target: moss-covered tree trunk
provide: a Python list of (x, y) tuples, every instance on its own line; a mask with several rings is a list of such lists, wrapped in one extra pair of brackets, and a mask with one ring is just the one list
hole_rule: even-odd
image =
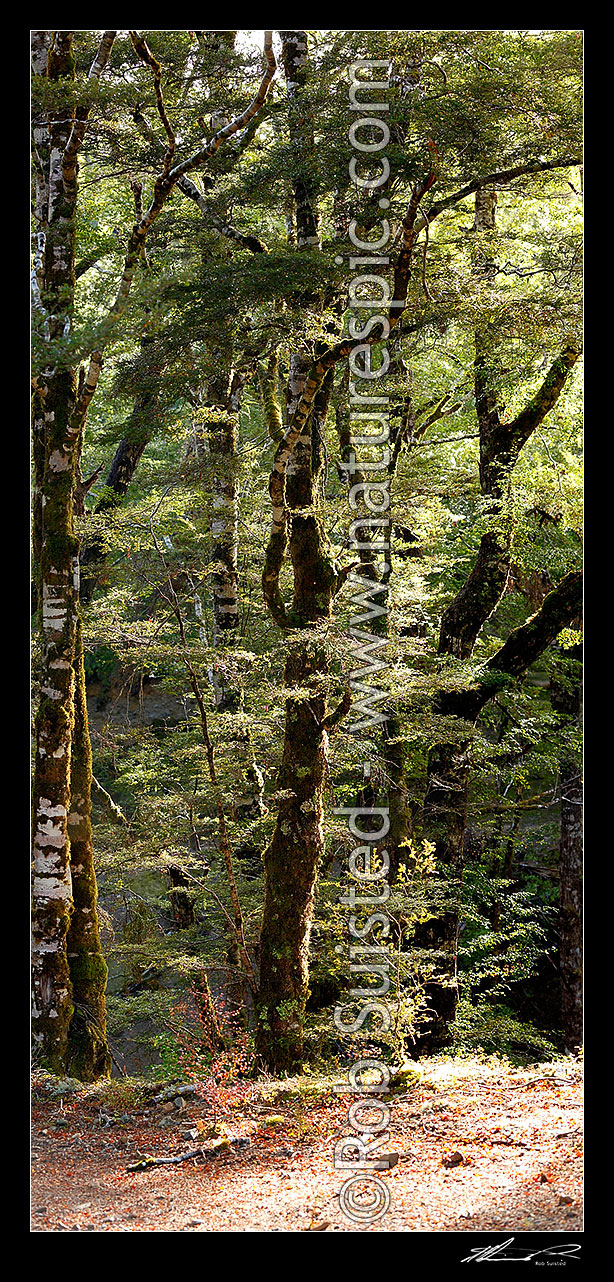
[[(74, 1007), (65, 942), (72, 912), (72, 887), (67, 819), (70, 806), (75, 642), (78, 593), (78, 544), (72, 524), (78, 441), (74, 420), (78, 392), (74, 370), (57, 364), (38, 379), (34, 405), (36, 486), (35, 537), (39, 545), (39, 575), (42, 627), (41, 692), (36, 721), (36, 753), (33, 784), (33, 913), (32, 917), (33, 985), (32, 1024), (35, 1060), (59, 1072), (65, 1068), (69, 1027)], [(47, 206), (37, 199), (39, 292), (45, 335), (51, 340), (59, 338), (65, 322), (66, 302), (74, 290), (74, 241), (75, 191), (64, 183), (62, 161), (72, 126), (73, 108), (67, 104), (46, 121), (46, 172), (38, 174), (37, 185), (46, 190)], [(34, 71), (56, 81), (75, 76), (71, 33), (36, 33), (44, 39), (34, 43)]]
[[(323, 817), (323, 792), (330, 725), (326, 693), (328, 666), (325, 650), (317, 637), (308, 634), (330, 616), (332, 601), (339, 582), (317, 511), (310, 432), (314, 419), (310, 419), (299, 457), (302, 464), (288, 478), (289, 550), (294, 582), (293, 600), (285, 621), (289, 631), (289, 652), (284, 671), (284, 685), (298, 693), (287, 698), (282, 756), (278, 785), (286, 794), (279, 807), (274, 833), (264, 856), (265, 876), (265, 898), (261, 934), (261, 956), (257, 1048), (267, 1067), (276, 1072), (295, 1071), (302, 1063), (305, 1008), (308, 996), (309, 948), (318, 868), (324, 852)], [(289, 404), (296, 404), (296, 362), (289, 388)]]
[(313, 689), (313, 695), (287, 698), (283, 753), (277, 786), (288, 794), (280, 804), (274, 833), (264, 856), (265, 876), (265, 899), (261, 932), (261, 953), (257, 1048), (267, 1066), (275, 1072), (296, 1071), (302, 1064), (304, 1014), (309, 991), (309, 948), (318, 865), (323, 853), (323, 791), (326, 760), (326, 732), (320, 728), (326, 714), (326, 697), (318, 688), (326, 667), (324, 656), (316, 641), (311, 645), (300, 642), (289, 655), (284, 672), (285, 685)]
[(73, 902), (74, 906), (67, 937), (67, 951), (72, 991), (73, 1013), (69, 1029), (66, 1067), (71, 1074), (84, 1081), (92, 1081), (111, 1074), (111, 1060), (106, 1033), (106, 997), (107, 967), (102, 954), (97, 913), (97, 887), (95, 874), (91, 814), (92, 758), (87, 714), (84, 659), (81, 620), (77, 624), (74, 663), (74, 719), (71, 760), (71, 793), (68, 825)]
[(33, 982), (32, 1023), (35, 1059), (57, 1072), (64, 1069), (73, 1004), (65, 942), (72, 912), (72, 889), (68, 827), (71, 791), (74, 672), (73, 668), (78, 598), (77, 556), (78, 546), (72, 522), (72, 498), (76, 456), (70, 447), (69, 429), (76, 393), (74, 375), (67, 370), (49, 379), (46, 391), (45, 467), (39, 484), (42, 503), (40, 569), (42, 628), (41, 691), (36, 721), (36, 752), (33, 782), (33, 897), (32, 912)]
[(313, 506), (311, 511), (292, 512), (289, 545), (294, 578), (294, 596), (288, 618), (293, 631), (288, 635), (289, 651), (284, 672), (284, 686), (297, 692), (287, 697), (283, 747), (278, 787), (286, 794), (280, 802), (273, 838), (264, 854), (265, 896), (261, 934), (261, 960), (256, 1047), (268, 1068), (277, 1072), (297, 1070), (302, 1062), (305, 1008), (308, 996), (309, 948), (318, 868), (324, 852), (323, 815), (323, 792), (327, 758), (328, 735), (336, 716), (328, 713), (326, 692), (328, 668), (326, 652), (317, 635), (310, 637), (308, 632), (330, 616), (332, 601), (338, 582), (317, 512)]
[[(320, 439), (330, 399), (331, 380), (318, 393), (312, 410), (283, 465), (284, 504), (287, 508), (288, 548), (293, 574), (293, 601), (288, 611), (279, 603), (272, 613), (277, 622), (289, 629), (289, 651), (284, 673), (285, 686), (298, 692), (287, 697), (283, 748), (278, 783), (286, 795), (280, 803), (274, 833), (265, 854), (265, 899), (262, 923), (257, 1049), (267, 1067), (275, 1072), (295, 1071), (302, 1063), (305, 1009), (308, 996), (309, 948), (318, 867), (324, 851), (323, 822), (323, 794), (328, 736), (326, 687), (327, 661), (323, 645), (310, 632), (329, 616), (337, 580), (317, 510), (316, 478), (321, 465)], [(313, 149), (313, 121), (303, 96), (307, 75), (307, 36), (305, 31), (281, 31), (291, 146), (291, 173), (298, 252), (319, 248), (319, 220), (311, 160)], [(305, 387), (312, 361), (305, 352), (291, 354), (286, 396), (286, 424), (290, 423)], [(274, 390), (269, 381), (264, 387), (267, 421), (276, 436)], [(287, 541), (284, 532), (273, 551), (282, 559)], [(264, 578), (271, 570), (269, 554)], [(306, 290), (302, 304), (311, 297)]]
[[(328, 743), (327, 683), (328, 663), (323, 645), (308, 633), (329, 617), (337, 579), (317, 509), (316, 479), (321, 465), (321, 454), (314, 444), (314, 434), (323, 431), (330, 394), (330, 383), (322, 392), (299, 438), (287, 469), (288, 547), (293, 574), (293, 601), (283, 621), (288, 630), (289, 651), (284, 671), (284, 686), (301, 692), (287, 697), (283, 749), (277, 786), (287, 794), (280, 804), (273, 836), (264, 856), (265, 898), (261, 932), (261, 955), (257, 1037), (257, 1049), (268, 1068), (277, 1072), (295, 1071), (302, 1064), (305, 1009), (309, 993), (309, 948), (318, 868), (324, 852), (323, 819), (323, 795)], [(310, 363), (301, 356), (292, 356), (286, 401), (286, 418), (290, 421), (303, 390)]]
[[(33, 847), (32, 922), (33, 980), (32, 1029), (35, 1061), (57, 1072), (67, 1071), (71, 1023), (76, 1008), (66, 942), (74, 911), (69, 818), (72, 813), (73, 769), (79, 769), (80, 741), (75, 741), (75, 719), (84, 711), (75, 705), (75, 664), (79, 665), (77, 650), (79, 583), (79, 544), (74, 525), (74, 507), (84, 420), (81, 404), (83, 386), (62, 346), (70, 332), (72, 300), (74, 296), (78, 157), (88, 113), (78, 106), (70, 93), (74, 79), (73, 32), (33, 32), (33, 64), (35, 75), (66, 84), (66, 94), (46, 120), (47, 146), (38, 147), (35, 213), (37, 232), (34, 297), (36, 322), (52, 345), (57, 344), (56, 360), (37, 377), (34, 397), (35, 547), (38, 553), (42, 643), (40, 700), (36, 721), (36, 754), (33, 775)], [(105, 33), (89, 76), (95, 80), (106, 65), (115, 33)], [(35, 135), (44, 131), (41, 120), (35, 121)], [(95, 915), (95, 884), (90, 910)], [(85, 885), (79, 903), (86, 905)]]

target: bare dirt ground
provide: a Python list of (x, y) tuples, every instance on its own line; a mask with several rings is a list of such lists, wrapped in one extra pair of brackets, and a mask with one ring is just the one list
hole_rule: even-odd
[[(392, 1119), (386, 1150), (399, 1156), (384, 1174), (392, 1201), (383, 1218), (367, 1227), (349, 1223), (339, 1207), (338, 1193), (347, 1174), (332, 1167), (335, 1140), (351, 1133), (346, 1114), (352, 1097), (334, 1094), (331, 1083), (314, 1078), (230, 1086), (201, 1084), (180, 1103), (129, 1102), (128, 1087), (112, 1083), (63, 1095), (51, 1093), (48, 1085), (35, 1084), (32, 1131), (33, 1166), (32, 1230), (36, 1232), (129, 1232), (462, 1231), (577, 1231), (581, 1230), (581, 1073), (574, 1060), (517, 1070), (499, 1063), (440, 1059), (420, 1068), (420, 1081), (391, 1099)], [(183, 1162), (130, 1171), (126, 1168), (153, 1157), (176, 1157), (201, 1148), (205, 1153)]]

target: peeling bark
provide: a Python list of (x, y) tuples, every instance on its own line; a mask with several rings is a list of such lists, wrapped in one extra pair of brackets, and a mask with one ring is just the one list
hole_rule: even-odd
[[(43, 372), (37, 387), (34, 407), (36, 488), (34, 534), (39, 563), (42, 645), (41, 695), (36, 722), (36, 756), (33, 781), (33, 900), (32, 917), (33, 985), (32, 1029), (35, 1061), (59, 1072), (66, 1069), (70, 1027), (75, 1009), (67, 951), (67, 937), (74, 911), (68, 819), (71, 810), (75, 715), (75, 663), (78, 617), (79, 580), (78, 543), (74, 527), (74, 507), (83, 425), (76, 412), (80, 393), (74, 370), (59, 363)], [(65, 332), (74, 289), (75, 231), (77, 157), (87, 122), (87, 110), (76, 107), (69, 92), (65, 104), (48, 119), (48, 207), (46, 216), (41, 296), (47, 316), (48, 333), (52, 339)], [(48, 39), (48, 55), (43, 73), (42, 40), (35, 45), (34, 70), (53, 79), (74, 80), (72, 32), (56, 32)], [(106, 65), (115, 33), (105, 32), (89, 76), (96, 80)]]

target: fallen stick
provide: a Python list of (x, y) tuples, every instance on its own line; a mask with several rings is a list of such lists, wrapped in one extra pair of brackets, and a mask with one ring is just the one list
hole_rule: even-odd
[(184, 1154), (172, 1157), (154, 1157), (148, 1154), (135, 1163), (128, 1166), (126, 1170), (130, 1172), (141, 1171), (157, 1166), (179, 1164), (198, 1157), (211, 1158), (222, 1152), (228, 1152), (231, 1148), (242, 1149), (249, 1146), (250, 1141), (248, 1137), (239, 1137), (229, 1141), (224, 1139), (219, 1141), (214, 1147), (191, 1150)]
[(192, 1150), (185, 1154), (173, 1157), (160, 1157), (158, 1158), (148, 1155), (140, 1160), (136, 1163), (127, 1166), (126, 1171), (131, 1172), (140, 1171), (162, 1165), (168, 1165), (179, 1164), (191, 1159), (204, 1155), (204, 1150), (201, 1148)]

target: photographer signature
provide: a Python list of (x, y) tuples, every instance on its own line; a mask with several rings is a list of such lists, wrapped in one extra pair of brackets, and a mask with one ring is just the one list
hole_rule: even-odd
[(568, 1242), (537, 1250), (527, 1250), (526, 1246), (513, 1247), (512, 1245), (515, 1239), (512, 1237), (503, 1243), (483, 1248), (474, 1248), (469, 1256), (465, 1257), (461, 1262), (486, 1261), (529, 1261), (541, 1256), (572, 1258), (580, 1252), (580, 1244)]

